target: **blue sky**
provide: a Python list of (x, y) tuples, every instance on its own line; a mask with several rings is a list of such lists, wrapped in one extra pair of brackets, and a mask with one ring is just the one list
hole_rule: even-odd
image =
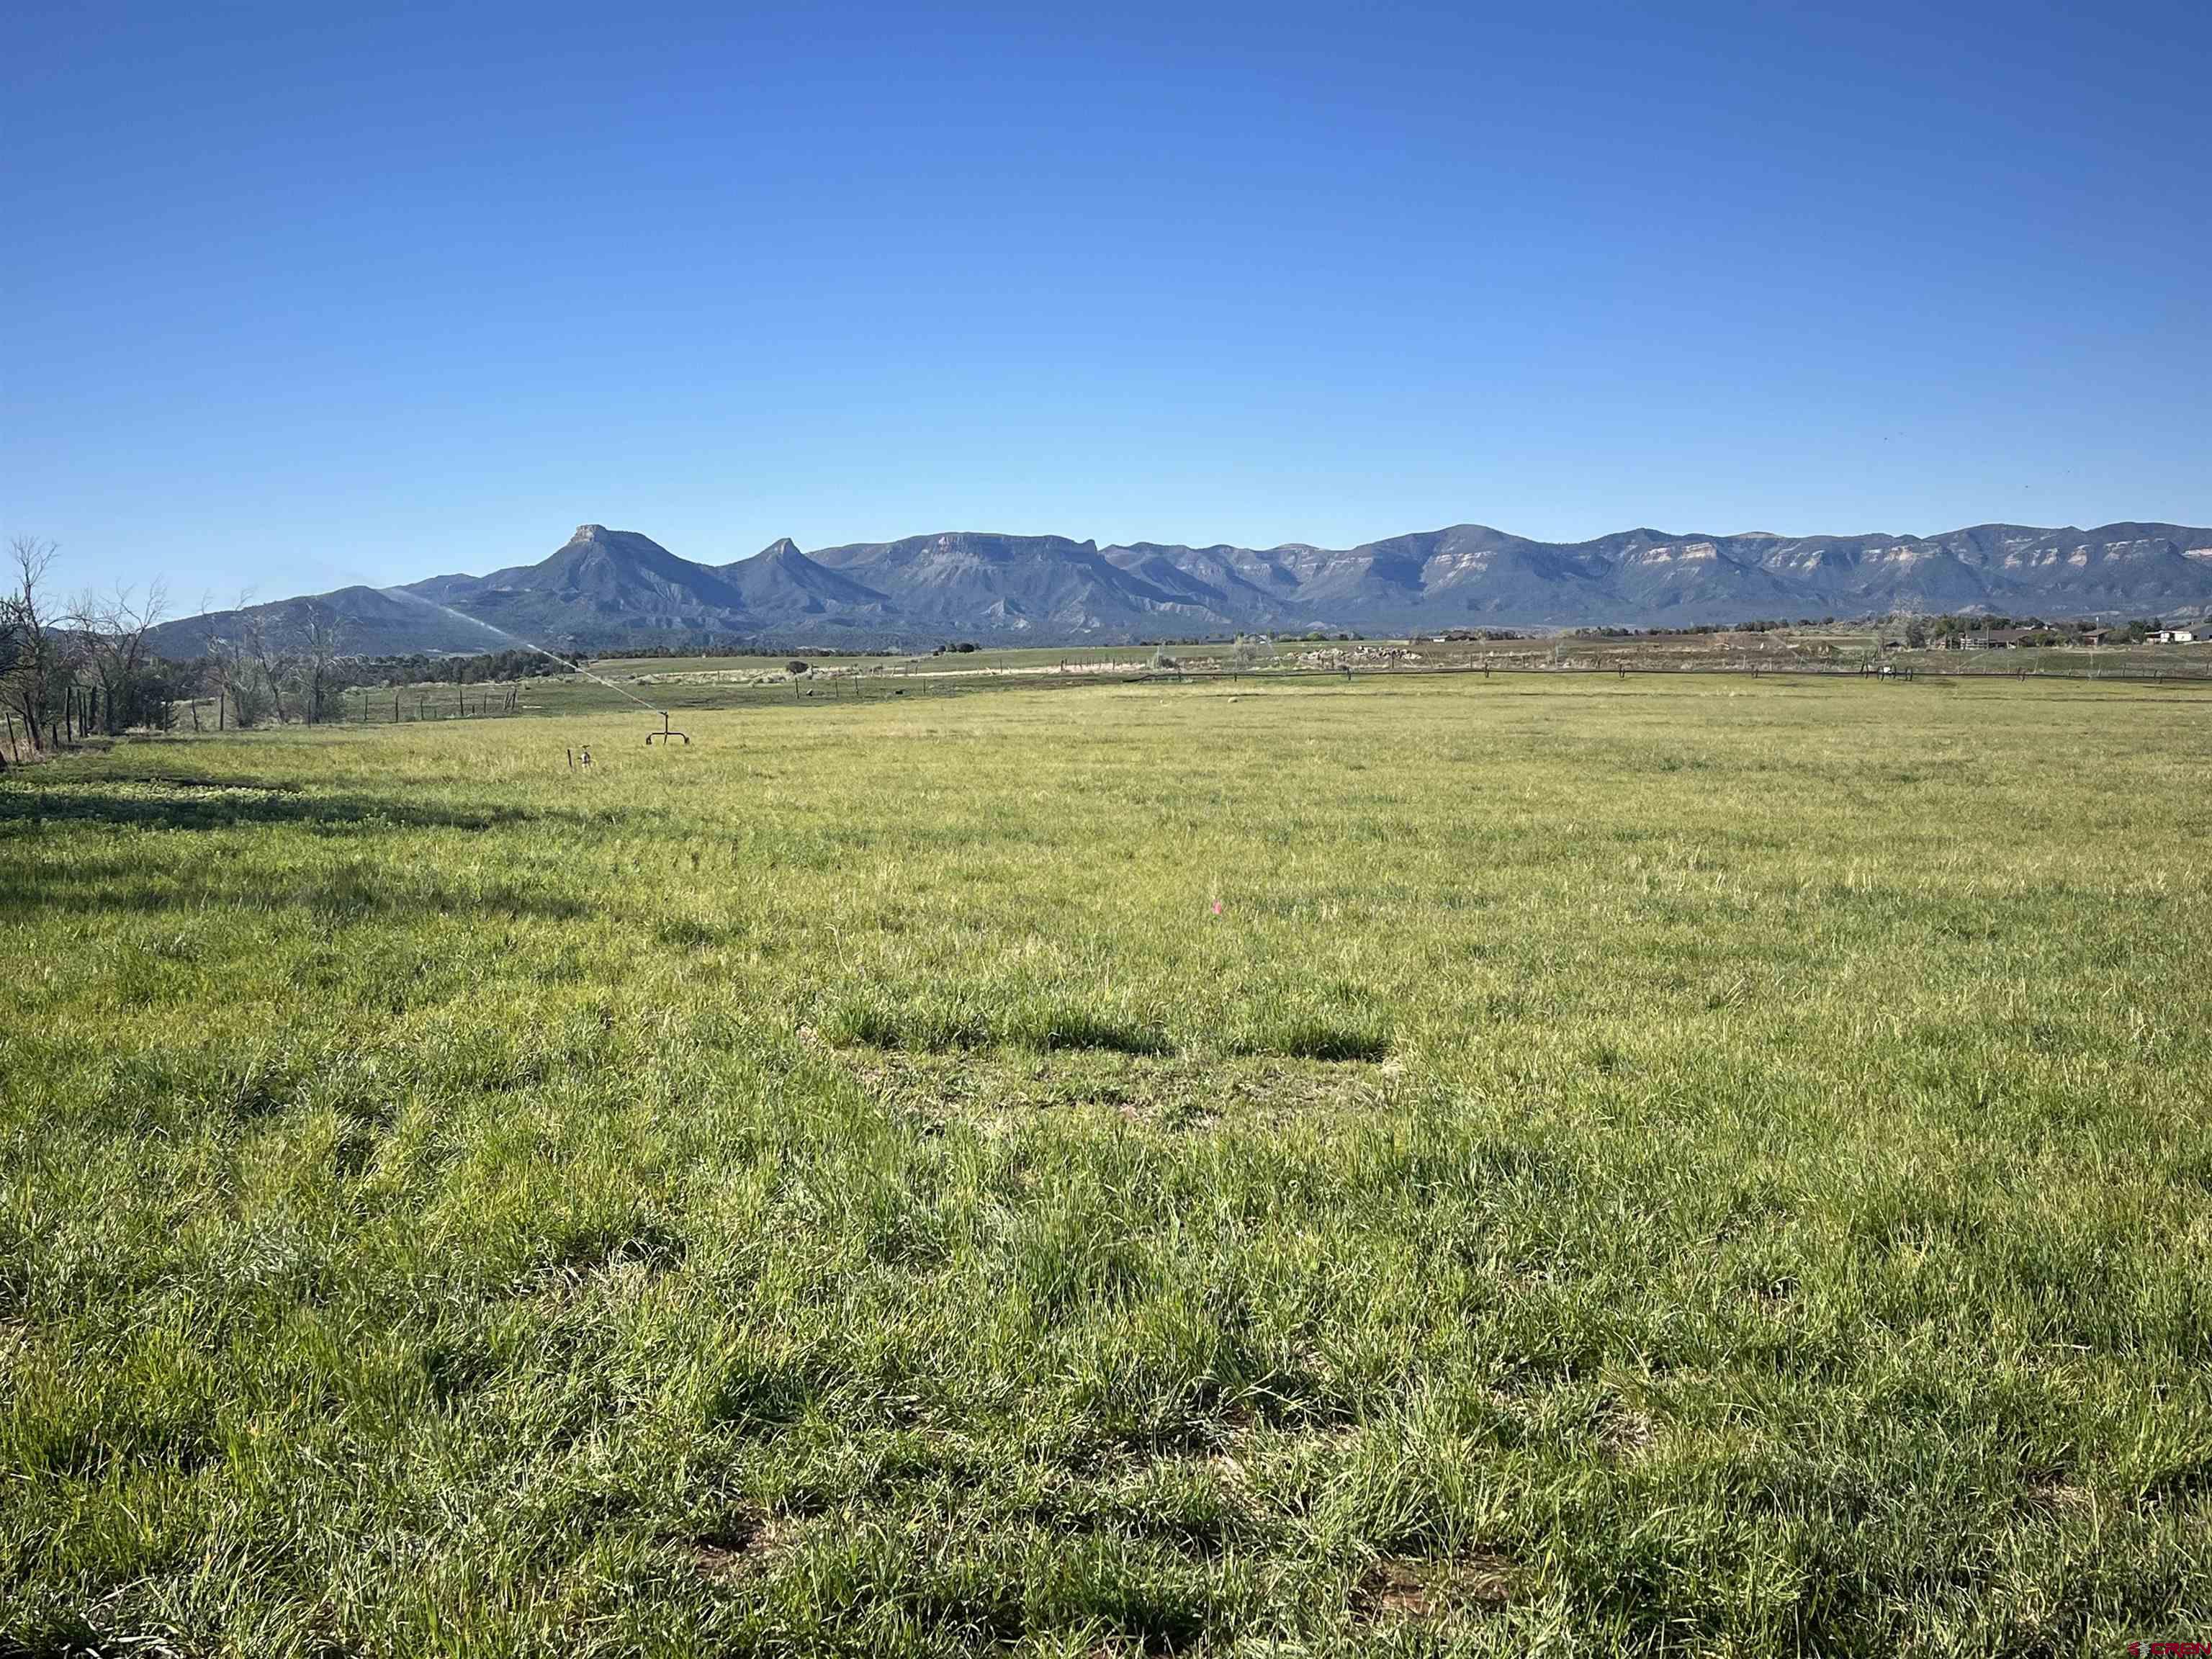
[(1089, 7), (407, 8), (19, 4), (0, 23), (0, 204), (13, 234), (0, 283), (0, 532), (52, 538), (70, 583), (166, 575), (177, 599), (294, 592), (538, 559), (586, 520), (642, 531), (687, 557), (723, 562), (789, 533), (804, 547), (952, 528), (1331, 546), (1467, 520), (1555, 539), (1623, 529), (1929, 532), (1978, 521), (2212, 520), (2212, 21), (2203, 5), (1838, 5)]

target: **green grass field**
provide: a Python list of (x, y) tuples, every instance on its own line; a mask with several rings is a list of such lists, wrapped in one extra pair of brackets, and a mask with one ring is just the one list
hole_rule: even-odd
[(1386, 1653), (2118, 1653), (2126, 1639), (2212, 1637), (2212, 694), (2200, 689), (1686, 677), (1127, 686), (687, 712), (691, 746), (647, 750), (642, 710), (131, 743), (0, 781), (0, 1653), (206, 1656)]

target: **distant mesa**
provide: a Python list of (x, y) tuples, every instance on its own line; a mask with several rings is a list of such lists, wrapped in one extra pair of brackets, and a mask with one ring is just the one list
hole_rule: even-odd
[[(586, 522), (548, 557), (482, 574), (447, 574), (387, 590), (354, 587), (250, 608), (276, 633), (298, 626), (312, 602), (339, 615), (347, 650), (365, 655), (483, 651), (486, 625), (557, 650), (772, 645), (924, 647), (951, 639), (1039, 645), (1105, 644), (1220, 632), (1413, 632), (1462, 627), (1680, 626), (1741, 620), (1972, 611), (2049, 616), (2194, 616), (2212, 608), (2212, 528), (2129, 522), (2088, 530), (1988, 524), (1921, 538), (1892, 534), (1790, 537), (1768, 532), (1678, 535), (1647, 526), (1573, 544), (1539, 542), (1474, 523), (1389, 538), (1342, 550), (1292, 543), (1267, 549), (1146, 543), (1108, 545), (1057, 536), (952, 532), (803, 550), (787, 536), (726, 565), (692, 562), (640, 533)], [(185, 618), (156, 630), (155, 647), (169, 656), (194, 656), (250, 619), (234, 611)]]

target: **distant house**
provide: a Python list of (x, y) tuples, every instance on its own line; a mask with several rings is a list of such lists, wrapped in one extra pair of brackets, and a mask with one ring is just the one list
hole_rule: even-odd
[(2099, 647), (2106, 643), (2107, 631), (2103, 629), (2083, 630), (2077, 637), (2080, 644), (2093, 647)]
[(2172, 629), (2156, 631), (2148, 636), (2152, 643), (2196, 643), (2200, 636), (2199, 631), (2193, 629)]
[(1968, 648), (1990, 649), (2017, 648), (2040, 630), (2024, 629), (1994, 629), (1967, 635), (1966, 641)]

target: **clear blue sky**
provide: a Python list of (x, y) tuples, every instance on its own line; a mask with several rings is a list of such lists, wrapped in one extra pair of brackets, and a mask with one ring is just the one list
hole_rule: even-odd
[(2194, 3), (1474, 5), (561, 8), (17, 4), (0, 24), (0, 207), (5, 207), (0, 528), (58, 541), (70, 583), (167, 574), (175, 597), (288, 592), (538, 559), (586, 520), (642, 531), (687, 557), (722, 562), (789, 533), (804, 546), (959, 527), (1134, 538), (1339, 544), (1466, 520), (1559, 539), (1625, 527), (1926, 532), (1978, 521), (2212, 520), (2212, 12)]

